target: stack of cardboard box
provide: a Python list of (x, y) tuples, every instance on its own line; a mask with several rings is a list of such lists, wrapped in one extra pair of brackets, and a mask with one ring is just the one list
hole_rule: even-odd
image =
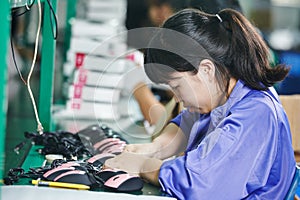
[(75, 18), (72, 22), (72, 33), (70, 47), (67, 53), (67, 61), (64, 66), (64, 76), (69, 79), (65, 84), (67, 89), (66, 96), (66, 107), (63, 115), (79, 118), (116, 119), (120, 118), (120, 112), (117, 111), (122, 89), (124, 86), (123, 74), (132, 63), (126, 58), (127, 50), (125, 30), (125, 26), (126, 0), (88, 0), (86, 3), (85, 18)]

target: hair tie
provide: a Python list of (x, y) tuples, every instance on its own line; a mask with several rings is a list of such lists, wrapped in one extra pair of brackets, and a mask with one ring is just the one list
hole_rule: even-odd
[(220, 20), (218, 21), (223, 22), (222, 18), (218, 15), (220, 14), (216, 14), (216, 17)]

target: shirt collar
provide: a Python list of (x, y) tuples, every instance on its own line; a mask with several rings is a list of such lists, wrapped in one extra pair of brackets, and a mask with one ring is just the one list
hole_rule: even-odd
[(210, 115), (211, 117), (211, 125), (214, 127), (216, 127), (222, 119), (226, 117), (227, 116), (229, 111), (233, 105), (234, 105), (242, 99), (249, 93), (251, 89), (246, 86), (243, 81), (239, 80), (238, 80), (234, 88), (226, 102), (223, 105), (216, 108), (212, 110)]

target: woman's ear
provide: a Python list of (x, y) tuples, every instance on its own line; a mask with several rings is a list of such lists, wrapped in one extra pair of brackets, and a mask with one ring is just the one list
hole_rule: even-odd
[(207, 80), (213, 80), (215, 76), (215, 67), (214, 63), (210, 60), (209, 59), (205, 59), (201, 61), (199, 65), (199, 70), (197, 71), (202, 72), (200, 73), (209, 79)]

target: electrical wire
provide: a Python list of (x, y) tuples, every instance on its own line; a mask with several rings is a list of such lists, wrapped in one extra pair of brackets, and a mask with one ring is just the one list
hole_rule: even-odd
[(20, 9), (16, 8), (18, 9), (13, 9), (12, 12), (11, 11), (13, 17), (18, 17), (28, 12), (28, 10), (29, 12), (31, 8), (34, 4), (35, 0), (34, 0), (29, 4), (27, 3), (28, 1), (26, 3), (24, 7), (25, 7), (25, 11), (21, 12), (16, 12)]
[(10, 42), (12, 54), (14, 64), (17, 71), (21, 80), (22, 80), (25, 85), (27, 84), (24, 78), (23, 77), (21, 72), (16, 62), (16, 60), (14, 50), (13, 44), (12, 37), (10, 37)]
[[(27, 81), (25, 81), (17, 65), (15, 57), (12, 39), (10, 40), (12, 52), (13, 60), (18, 73), (21, 79), (26, 86), (27, 84), (27, 89), (29, 93), (30, 97), (33, 107), (36, 120), (37, 124), (37, 130), (39, 134), (43, 134), (43, 127), (41, 122), (40, 121), (35, 101), (30, 85), (30, 81), (36, 62), (38, 51), (38, 45), (40, 32), (41, 28), (42, 14), (41, 8), (41, 4), (40, 0), (37, 0), (39, 17), (38, 22), (38, 27), (36, 35), (35, 46), (33, 59), (32, 63), (27, 79)], [(47, 0), (47, 2), (50, 8), (50, 19), (52, 31), (53, 38), (56, 39), (58, 30), (57, 24), (58, 24), (54, 9), (53, 9), (52, 5), (49, 0)], [(31, 4), (26, 4), (25, 6), (26, 10), (25, 11), (20, 13), (12, 12), (13, 17), (18, 17), (24, 14), (30, 10), (33, 5), (35, 1), (36, 0), (33, 0)], [(51, 16), (51, 12), (54, 16), (55, 31), (54, 33), (53, 26), (53, 22)]]
[[(12, 35), (11, 34), (10, 41), (10, 42), (12, 54), (13, 61), (16, 69), (18, 73), (20, 78), (25, 85), (27, 84), (25, 80), (22, 75), (22, 74), (18, 66), (16, 61), (14, 48)], [(11, 10), (13, 11), (11, 13), (12, 17), (17, 17), (21, 16), (29, 11), (30, 11), (30, 10), (33, 5), (35, 1), (35, 0), (32, 1), (32, 2), (28, 4), (28, 1), (27, 1), (25, 6), (23, 6), (27, 9), (25, 11), (18, 13), (17, 11), (20, 9), (15, 10)]]
[(34, 51), (34, 55), (32, 63), (29, 74), (28, 73), (27, 84), (27, 88), (32, 102), (36, 119), (37, 125), (37, 130), (41, 135), (43, 132), (43, 127), (39, 119), (38, 113), (35, 101), (30, 85), (30, 79), (36, 62), (38, 50), (39, 34), (40, 36), (41, 22), (42, 18), (41, 5), (40, 0), (37, 0), (38, 6), (39, 19), (38, 20), (38, 27), (36, 35), (35, 47)]
[[(49, 8), (50, 16), (49, 14), (50, 18), (51, 28), (53, 37), (56, 41), (57, 37), (58, 29), (58, 24), (56, 15), (53, 7), (51, 3), (50, 4), (50, 0), (47, 0), (47, 4), (48, 3), (50, 10)], [(53, 22), (51, 17), (51, 13), (52, 13), (54, 17), (55, 31), (54, 33), (53, 26)]]
[[(50, 20), (52, 33), (53, 37), (55, 40), (57, 39), (58, 27), (57, 17), (54, 10), (52, 5), (50, 1), (51, 0), (47, 0), (47, 2), (49, 6), (50, 10), (49, 9), (50, 15)], [(18, 73), (20, 78), (25, 85), (27, 85), (26, 81), (25, 80), (23, 77), (21, 72), (17, 64), (15, 56), (14, 48), (13, 44), (12, 37), (10, 38), (10, 42), (12, 53), (13, 61), (16, 69)], [(27, 3), (27, 1), (25, 6), (23, 6), (27, 9), (23, 12), (17, 13), (17, 10), (12, 11), (12, 17), (18, 17), (26, 13), (30, 10), (33, 5), (35, 1), (36, 0), (32, 0), (32, 2), (31, 3)], [(53, 26), (53, 21), (51, 17), (51, 13), (54, 17), (55, 32), (54, 33)]]

